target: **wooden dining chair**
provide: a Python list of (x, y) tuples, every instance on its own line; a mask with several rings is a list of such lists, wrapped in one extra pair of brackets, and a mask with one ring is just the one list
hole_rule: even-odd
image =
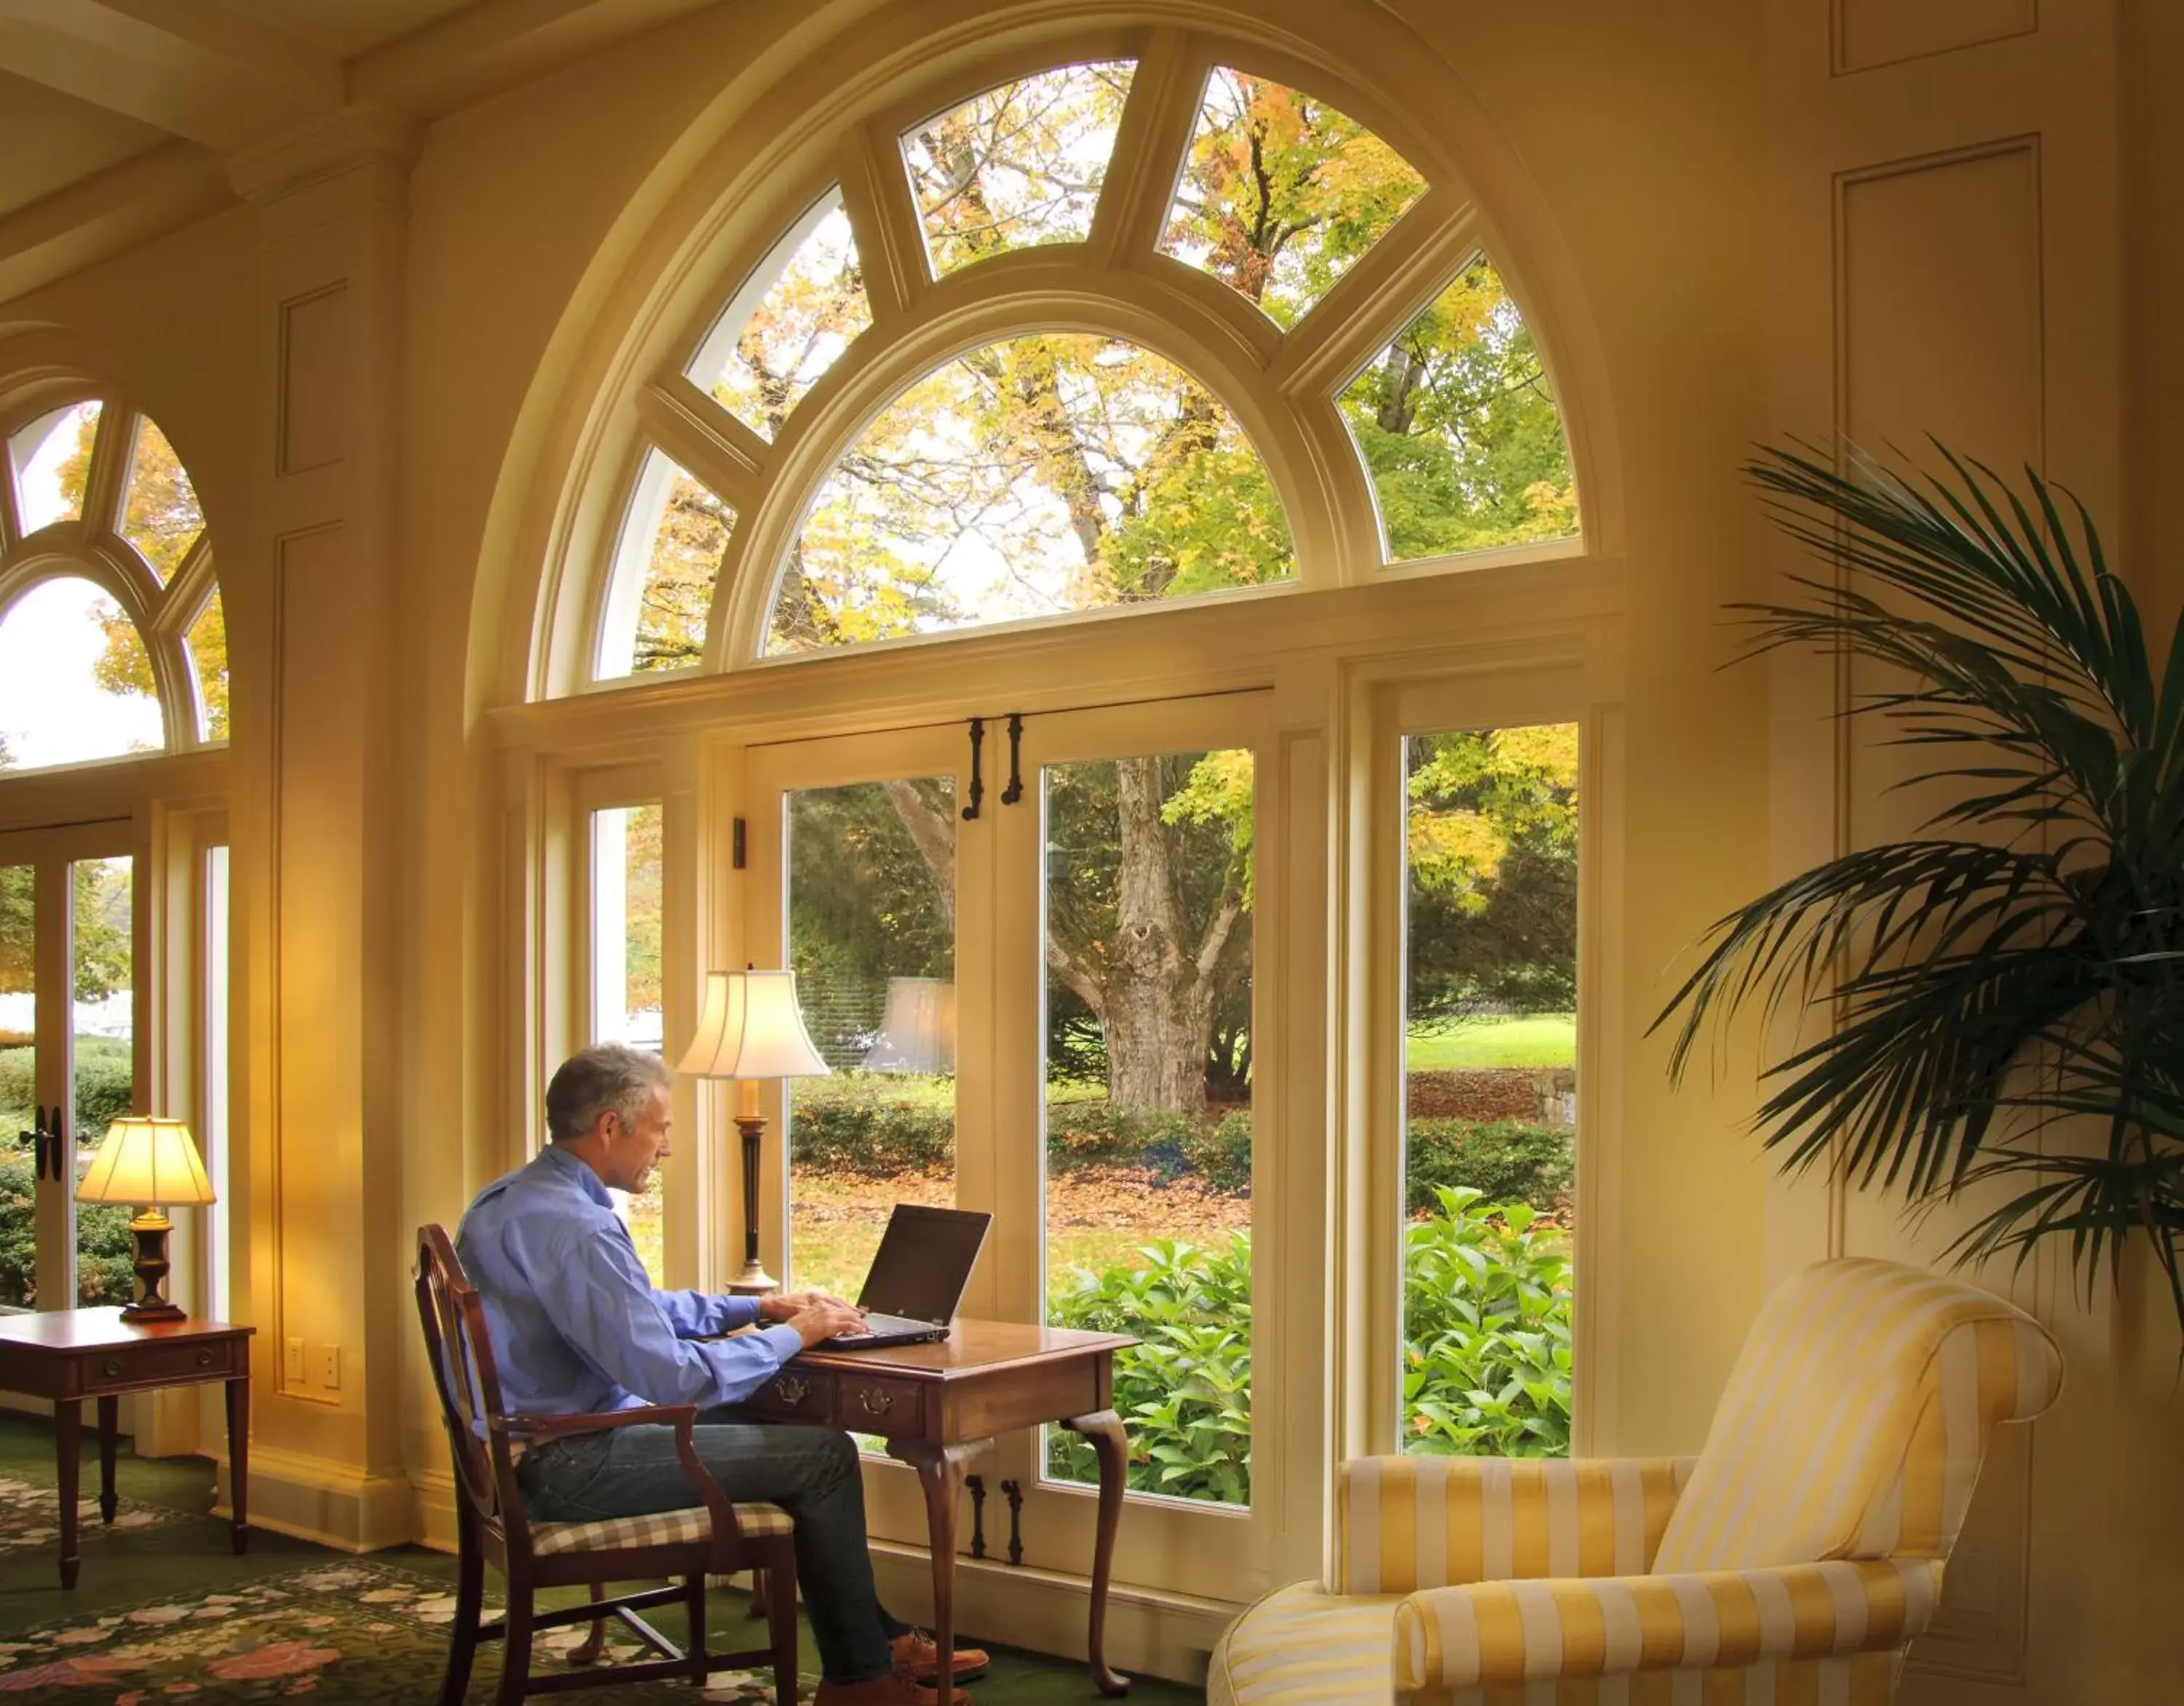
[[(700, 1686), (716, 1670), (772, 1666), (777, 1706), (796, 1706), (797, 1635), (792, 1520), (771, 1503), (732, 1504), (695, 1453), (693, 1405), (668, 1405), (564, 1416), (505, 1415), (480, 1295), (468, 1281), (445, 1229), (431, 1224), (420, 1231), (415, 1292), (453, 1456), (460, 1545), (458, 1605), (441, 1706), (461, 1706), (477, 1643), (498, 1638), (506, 1643), (498, 1706), (515, 1706), (531, 1694), (683, 1677)], [(644, 1424), (669, 1425), (697, 1500), (686, 1509), (593, 1522), (538, 1523), (526, 1517), (514, 1470), (521, 1448), (571, 1435)], [(767, 1585), (767, 1648), (712, 1655), (705, 1648), (706, 1577), (749, 1569)], [(529, 1671), (535, 1631), (591, 1620), (595, 1626), (576, 1659), (597, 1658), (609, 1616), (621, 1620), (660, 1656), (635, 1663), (533, 1677)], [(679, 1599), (687, 1607), (688, 1651), (676, 1647), (637, 1614)], [(494, 1624), (482, 1622), (483, 1573), (488, 1562), (505, 1578), (507, 1612)], [(591, 1603), (542, 1612), (535, 1603), (540, 1590), (571, 1585), (591, 1589)], [(677, 1584), (607, 1598), (606, 1583), (679, 1577)]]

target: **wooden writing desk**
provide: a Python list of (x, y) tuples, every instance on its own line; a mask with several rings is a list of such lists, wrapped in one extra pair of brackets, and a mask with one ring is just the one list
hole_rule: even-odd
[(1113, 1353), (1137, 1342), (1121, 1336), (1013, 1324), (959, 1320), (947, 1342), (864, 1351), (809, 1351), (792, 1360), (747, 1406), (768, 1417), (819, 1423), (886, 1438), (890, 1453), (916, 1470), (925, 1495), (934, 1596), (934, 1632), (943, 1687), (951, 1673), (956, 1518), (967, 1464), (996, 1434), (1055, 1421), (1085, 1436), (1093, 1447), (1099, 1467), (1099, 1503), (1089, 1614), (1088, 1664), (1103, 1694), (1127, 1693), (1129, 1681), (1108, 1668), (1104, 1659), (1104, 1624), (1114, 1546), (1125, 1490), (1128, 1442), (1112, 1402)]
[(86, 1396), (97, 1398), (101, 1442), (101, 1519), (111, 1524), (117, 1510), (114, 1475), (119, 1396), (125, 1392), (217, 1381), (226, 1382), (234, 1551), (240, 1555), (247, 1548), (248, 1403), (251, 1327), (192, 1320), (133, 1325), (122, 1322), (119, 1307), (80, 1309), (0, 1316), (0, 1388), (53, 1401), (58, 1479), (61, 1582), (72, 1590), (78, 1575), (77, 1536), (81, 1406)]

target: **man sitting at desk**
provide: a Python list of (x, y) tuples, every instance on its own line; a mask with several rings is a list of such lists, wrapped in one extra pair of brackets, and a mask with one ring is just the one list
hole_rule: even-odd
[[(936, 1703), (937, 1649), (880, 1606), (870, 1568), (857, 1448), (846, 1433), (818, 1425), (748, 1422), (728, 1409), (755, 1393), (793, 1355), (861, 1322), (856, 1307), (817, 1292), (760, 1299), (653, 1288), (607, 1188), (639, 1192), (669, 1149), (669, 1072), (658, 1056), (611, 1043), (580, 1051), (554, 1073), (544, 1099), (550, 1142), (533, 1161), (484, 1188), (461, 1221), (457, 1251), (482, 1301), (510, 1414), (579, 1414), (654, 1403), (696, 1403), (696, 1451), (731, 1501), (775, 1503), (793, 1516), (798, 1577), (824, 1669), (817, 1706), (866, 1706), (866, 1703)], [(588, 1521), (688, 1507), (698, 1501), (665, 1425), (640, 1425), (554, 1439), (525, 1453), (515, 1470), (528, 1514), (538, 1521)], [(952, 1657), (956, 1678), (984, 1668), (984, 1653), (958, 1648)], [(722, 1340), (708, 1337), (748, 1325), (760, 1331)]]

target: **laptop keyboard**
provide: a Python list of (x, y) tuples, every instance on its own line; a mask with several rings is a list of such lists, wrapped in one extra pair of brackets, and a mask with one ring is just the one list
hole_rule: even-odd
[(878, 1313), (868, 1313), (866, 1317), (866, 1330), (861, 1332), (847, 1332), (836, 1335), (830, 1342), (851, 1343), (884, 1334), (931, 1332), (936, 1330), (935, 1323)]

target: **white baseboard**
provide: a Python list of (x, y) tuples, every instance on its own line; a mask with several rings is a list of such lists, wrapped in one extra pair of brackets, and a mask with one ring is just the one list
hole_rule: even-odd
[[(372, 1475), (353, 1466), (282, 1449), (253, 1445), (248, 1469), (249, 1525), (354, 1553), (409, 1543), (415, 1534), (415, 1490), (404, 1475)], [(227, 1514), (226, 1474), (223, 1470), (219, 1514)]]
[[(958, 1557), (955, 1578), (956, 1625), (960, 1630), (1042, 1653), (1082, 1660), (1087, 1650), (1089, 1583), (1088, 1576)], [(1106, 1662), (1117, 1670), (1202, 1687), (1211, 1650), (1226, 1625), (1245, 1608), (1239, 1604), (1116, 1582), (1110, 1591), (1105, 1640)], [(899, 1615), (921, 1621), (931, 1616), (930, 1555), (922, 1548), (876, 1540), (870, 1546), (874, 1571), (884, 1602)]]

